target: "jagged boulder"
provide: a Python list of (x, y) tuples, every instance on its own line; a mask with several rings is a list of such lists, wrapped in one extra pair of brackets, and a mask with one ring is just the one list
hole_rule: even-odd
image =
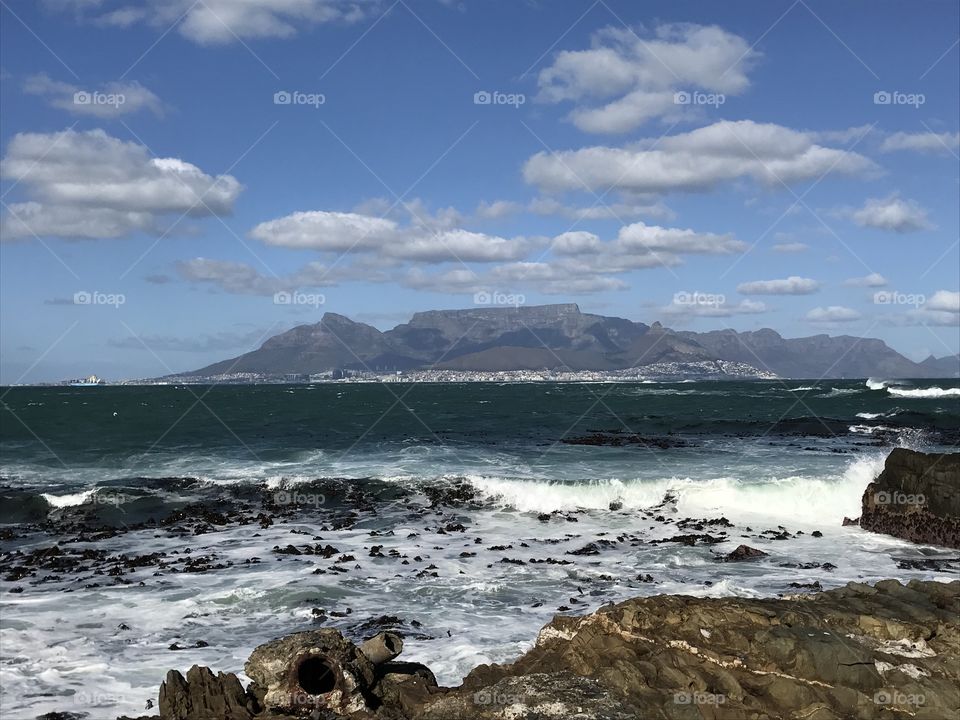
[(866, 489), (863, 496), (860, 526), (866, 530), (890, 535), (913, 542), (955, 548), (960, 548), (960, 453), (941, 454), (923, 453), (897, 447), (886, 458), (884, 470)]
[(249, 720), (260, 711), (256, 698), (245, 691), (236, 674), (219, 672), (216, 676), (206, 667), (194, 665), (188, 671), (185, 679), (177, 670), (169, 670), (159, 692), (159, 710), (162, 720)]

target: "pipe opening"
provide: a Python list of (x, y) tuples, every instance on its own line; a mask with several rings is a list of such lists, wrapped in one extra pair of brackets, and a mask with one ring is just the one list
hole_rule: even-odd
[(326, 658), (319, 656), (312, 656), (302, 660), (297, 669), (297, 682), (304, 692), (313, 695), (319, 695), (331, 692), (335, 689), (337, 677), (334, 665)]

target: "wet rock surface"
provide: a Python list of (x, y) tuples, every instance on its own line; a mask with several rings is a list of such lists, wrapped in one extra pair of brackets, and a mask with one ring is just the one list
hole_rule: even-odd
[(930, 454), (897, 448), (888, 455), (883, 472), (866, 488), (862, 501), (862, 512), (859, 523), (866, 530), (890, 535), (913, 542), (960, 549), (960, 453)]
[[(903, 717), (947, 719), (960, 715), (960, 581), (949, 582), (884, 580), (872, 586), (853, 582), (839, 589), (772, 599), (714, 598), (668, 595), (632, 599), (581, 617), (557, 616), (541, 630), (534, 647), (511, 665), (478, 665), (457, 688), (440, 688), (426, 666), (371, 657), (332, 628), (295, 634), (257, 647), (244, 668), (253, 681), (245, 691), (235, 676), (193, 666), (185, 678), (172, 670), (160, 691), (159, 720), (279, 720), (293, 718), (378, 718), (396, 720), (630, 719), (742, 718), (756, 720), (790, 718), (883, 720)], [(383, 637), (363, 648), (384, 646)]]

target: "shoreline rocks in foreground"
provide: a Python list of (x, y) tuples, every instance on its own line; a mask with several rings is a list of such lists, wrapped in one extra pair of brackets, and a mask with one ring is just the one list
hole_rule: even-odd
[(666, 595), (632, 599), (581, 617), (558, 616), (540, 630), (535, 646), (511, 665), (478, 665), (457, 688), (441, 688), (424, 665), (393, 661), (402, 648), (401, 638), (384, 633), (358, 647), (330, 628), (299, 633), (257, 647), (244, 668), (254, 682), (244, 691), (235, 676), (193, 667), (185, 677), (171, 670), (160, 692), (160, 720), (281, 720), (287, 718), (375, 718), (383, 720), (512, 720), (516, 719), (683, 720), (701, 718), (840, 720), (850, 718), (867, 720), (908, 717), (941, 720), (960, 717), (960, 582), (884, 580), (873, 586), (855, 583), (834, 590), (775, 599), (718, 598)]
[(886, 534), (915, 543), (936, 545), (960, 549), (960, 453), (923, 453), (897, 447), (887, 456), (884, 471), (867, 486), (862, 499), (862, 513), (859, 521), (860, 527), (868, 531)]

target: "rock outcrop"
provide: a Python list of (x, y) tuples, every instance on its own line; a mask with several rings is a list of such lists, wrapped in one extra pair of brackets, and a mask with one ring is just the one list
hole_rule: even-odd
[(557, 616), (541, 630), (534, 648), (510, 665), (478, 665), (457, 688), (440, 688), (425, 666), (388, 660), (399, 647), (394, 639), (383, 637), (358, 647), (330, 629), (297, 634), (257, 647), (245, 667), (254, 681), (244, 693), (233, 675), (214, 676), (205, 668), (192, 668), (186, 679), (172, 672), (161, 691), (160, 720), (261, 720), (345, 718), (391, 720), (518, 720), (522, 719), (649, 720), (737, 719), (878, 720), (907, 717), (934, 720), (960, 718), (960, 583), (885, 580), (872, 586), (855, 583), (830, 591), (773, 599), (654, 596), (611, 605), (583, 617)]
[(860, 526), (869, 531), (887, 534), (913, 542), (955, 548), (960, 548), (960, 453), (940, 454), (927, 454), (897, 447), (887, 457), (884, 470), (867, 488), (863, 496)]

